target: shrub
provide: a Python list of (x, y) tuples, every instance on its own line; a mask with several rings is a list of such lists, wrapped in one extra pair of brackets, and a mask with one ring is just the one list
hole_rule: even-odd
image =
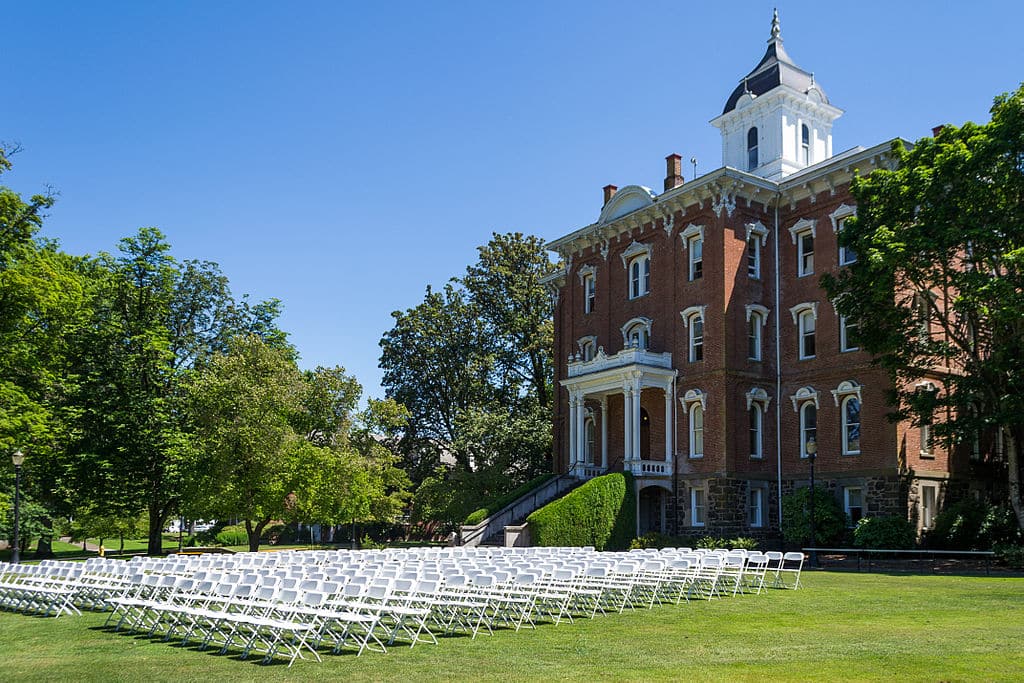
[(719, 538), (711, 536), (705, 536), (698, 539), (695, 545), (696, 548), (703, 549), (710, 549), (723, 548), (725, 541)]
[(738, 537), (738, 538), (726, 540), (727, 539), (722, 539), (724, 547), (732, 549), (757, 550), (758, 546), (758, 542), (755, 539), (747, 537)]
[(853, 531), (854, 543), (855, 547), (873, 549), (908, 549), (913, 547), (916, 537), (916, 530), (906, 518), (893, 516), (867, 517), (860, 519)]
[(979, 536), (982, 524), (988, 512), (988, 505), (980, 501), (965, 499), (949, 505), (936, 516), (932, 528), (927, 534), (927, 543), (930, 547), (954, 550), (964, 550), (977, 549), (986, 544)]
[(234, 526), (226, 526), (217, 533), (215, 539), (218, 544), (224, 546), (248, 545), (248, 537), (245, 527), (241, 525)]
[[(830, 545), (842, 539), (846, 529), (846, 516), (836, 500), (828, 491), (820, 487), (816, 487), (814, 496), (815, 524), (815, 544), (820, 547)], [(810, 488), (800, 488), (782, 498), (783, 517), (782, 524), (783, 537), (785, 541), (802, 545), (810, 542)]]
[(592, 479), (564, 496), (533, 512), (527, 519), (533, 544), (541, 546), (593, 546), (598, 550), (622, 550), (629, 546), (636, 526), (634, 485), (632, 473), (614, 473)]
[(360, 549), (383, 549), (388, 547), (385, 542), (378, 542), (374, 540), (367, 534), (365, 534), (360, 542)]
[(1002, 544), (994, 547), (995, 556), (997, 560), (1005, 564), (1012, 569), (1019, 570), (1024, 570), (1024, 545)]
[(553, 479), (556, 475), (552, 473), (548, 473), (535, 478), (507, 493), (491, 501), (485, 506), (474, 511), (467, 516), (463, 524), (467, 526), (472, 526), (482, 522), (492, 514), (500, 511), (534, 489)]
[(633, 539), (630, 545), (630, 549), (658, 548), (668, 548), (693, 547), (695, 542), (692, 537), (677, 537), (652, 531), (647, 533), (640, 537)]
[(285, 525), (280, 523), (275, 524), (271, 524), (265, 527), (261, 536), (261, 542), (275, 545), (281, 542), (281, 536), (285, 529)]
[(1024, 545), (1024, 535), (1021, 530), (1014, 512), (1008, 505), (991, 505), (982, 521), (979, 533), (982, 539), (993, 546), (998, 545)]

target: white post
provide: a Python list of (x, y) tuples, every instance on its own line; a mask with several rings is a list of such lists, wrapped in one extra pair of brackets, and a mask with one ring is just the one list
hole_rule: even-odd
[(624, 403), (624, 453), (623, 458), (624, 470), (629, 470), (632, 459), (633, 440), (632, 431), (632, 414), (633, 410), (632, 406), (633, 400), (631, 387), (627, 385), (623, 387)]
[(607, 396), (602, 396), (601, 401), (601, 467), (606, 470), (608, 466), (608, 457), (607, 436), (608, 432), (607, 427), (608, 405)]
[(585, 419), (586, 415), (585, 404), (585, 396), (582, 392), (578, 394), (577, 423), (577, 451), (575, 461), (578, 466), (582, 466), (586, 460), (586, 438)]
[(570, 390), (569, 397), (569, 440), (568, 469), (571, 473), (575, 463), (577, 435), (576, 430), (577, 399), (575, 392)]
[(633, 445), (634, 461), (638, 462), (642, 459), (641, 446), (641, 389), (638, 377), (634, 382), (634, 386), (633, 390), (634, 394), (633, 407)]
[(672, 430), (672, 395), (670, 387), (666, 387), (664, 391), (665, 395), (665, 427), (664, 431), (665, 441), (665, 461), (667, 465), (671, 465), (673, 457)]

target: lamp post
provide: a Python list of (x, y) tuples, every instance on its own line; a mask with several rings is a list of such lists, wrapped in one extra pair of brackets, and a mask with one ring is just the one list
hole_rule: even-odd
[(11, 457), (15, 470), (14, 522), (13, 539), (13, 546), (11, 556), (11, 562), (15, 564), (20, 562), (19, 533), (19, 527), (20, 521), (19, 517), (20, 477), (21, 467), (24, 461), (24, 454), (19, 450), (14, 452)]
[(811, 566), (818, 567), (816, 545), (815, 512), (815, 467), (816, 453), (817, 449), (815, 440), (812, 438), (807, 441), (805, 448), (810, 466), (810, 515), (810, 560)]

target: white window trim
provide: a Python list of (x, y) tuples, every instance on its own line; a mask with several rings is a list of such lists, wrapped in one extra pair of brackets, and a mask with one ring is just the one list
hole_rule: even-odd
[(651, 244), (634, 241), (620, 255), (624, 268), (628, 270), (631, 262), (638, 256), (646, 256), (649, 258), (652, 254), (653, 249)]
[[(707, 488), (703, 485), (697, 486), (691, 485), (690, 490), (690, 526), (697, 527), (704, 527), (706, 524), (707, 510)], [(696, 507), (697, 509), (696, 500), (697, 496), (695, 495), (697, 491), (703, 492), (703, 502), (704, 520), (697, 522)]]
[(580, 338), (576, 341), (579, 349), (579, 355), (581, 359), (585, 359), (585, 355), (584, 351), (585, 347), (588, 343), (593, 344), (594, 352), (594, 357), (596, 357), (598, 347), (597, 344), (597, 335), (589, 335)]
[(839, 317), (840, 335), (840, 352), (843, 353), (851, 352), (860, 350), (860, 346), (852, 346), (850, 341), (848, 338), (848, 316), (840, 315)]
[(648, 343), (651, 335), (652, 319), (640, 316), (631, 319), (624, 324), (621, 328), (621, 332), (623, 339), (623, 348), (631, 348), (630, 345), (628, 335), (630, 330), (637, 325), (641, 325), (646, 328), (648, 339)]
[[(767, 319), (769, 312), (768, 308), (759, 304), (746, 304), (745, 308), (746, 318), (746, 322), (749, 324), (754, 316), (758, 318), (762, 330), (766, 327)], [(747, 359), (757, 361), (763, 360), (763, 353), (764, 337), (763, 332), (758, 335), (757, 357), (752, 357), (748, 355)], [(747, 331), (749, 336), (749, 326)]]
[(766, 412), (771, 402), (771, 398), (767, 391), (760, 387), (753, 387), (745, 393), (747, 409), (749, 410), (754, 403), (761, 404), (762, 410)]
[(597, 270), (595, 266), (587, 264), (579, 268), (578, 273), (578, 277), (581, 284), (584, 284), (586, 276), (596, 276)]
[(804, 435), (806, 430), (805, 419), (805, 409), (809, 406), (814, 405), (816, 413), (815, 416), (815, 443), (818, 443), (817, 434), (817, 420), (819, 408), (816, 401), (805, 401), (800, 404), (798, 411), (798, 419), (799, 433), (798, 437), (801, 459), (805, 459), (810, 456), (807, 451), (807, 442), (805, 442)]
[[(694, 405), (699, 404), (702, 410), (704, 419), (704, 423), (706, 426), (707, 409), (707, 396), (705, 392), (700, 389), (689, 389), (683, 396), (679, 398), (681, 404), (687, 417), (687, 429), (689, 448), (692, 449), (693, 437), (693, 431), (692, 410)], [(694, 455), (690, 449), (689, 458), (703, 458), (704, 452)], [(704, 429), (704, 435), (706, 438), (706, 427)]]
[[(817, 342), (817, 338), (815, 340), (815, 355), (804, 356), (803, 351), (803, 340), (804, 332), (800, 322), (803, 314), (810, 313), (815, 322), (815, 327), (817, 327), (818, 313), (818, 302), (805, 302), (795, 305), (789, 309), (793, 318), (794, 323), (797, 327), (797, 344), (798, 358), (801, 360), (816, 358)], [(815, 335), (817, 336), (817, 329), (815, 329)]]
[(818, 302), (804, 302), (789, 308), (795, 325), (799, 325), (799, 317), (801, 313), (809, 310), (812, 314), (816, 322), (818, 318)]
[(854, 395), (859, 401), (863, 402), (861, 394), (862, 385), (854, 380), (845, 380), (838, 385), (837, 388), (829, 392), (833, 395), (835, 407), (839, 407), (841, 400), (847, 396)]
[[(748, 397), (748, 406), (747, 410), (748, 418), (752, 411), (757, 410), (759, 415), (758, 434), (758, 453), (748, 453), (748, 457), (759, 460), (764, 458), (764, 445), (763, 441), (764, 435), (765, 406), (759, 402), (751, 402)], [(753, 431), (748, 424), (748, 432)]]
[(811, 386), (804, 386), (795, 393), (790, 396), (794, 411), (799, 413), (799, 409), (802, 404), (808, 401), (812, 401), (816, 407), (820, 408), (819, 401), (819, 392)]
[(803, 233), (810, 232), (812, 236), (816, 238), (816, 220), (812, 219), (802, 218), (789, 228), (793, 245), (796, 246), (798, 241), (798, 236)]
[(585, 265), (579, 269), (578, 276), (583, 289), (584, 309), (584, 313), (588, 314), (592, 312), (593, 308), (590, 304), (587, 289), (588, 278), (594, 284), (595, 299), (596, 301), (596, 276), (597, 270), (595, 266), (591, 265)]
[[(706, 327), (706, 305), (695, 305), (687, 308), (680, 312), (684, 326), (688, 328), (689, 332), (688, 343), (687, 347), (688, 351), (688, 362), (696, 362), (694, 359), (693, 328), (691, 321), (699, 317), (705, 327)], [(705, 328), (702, 338), (702, 344), (707, 332)]]
[(766, 324), (770, 309), (760, 304), (745, 304), (746, 321), (749, 322), (753, 314), (758, 314), (763, 328)]
[[(939, 485), (935, 483), (920, 483), (920, 501), (921, 525), (922, 529), (929, 529), (933, 528), (938, 511), (939, 503)], [(930, 489), (933, 491), (932, 500), (932, 507), (930, 511), (930, 519), (926, 520), (925, 515), (926, 508), (925, 503), (925, 489)]]
[(682, 241), (682, 245), (685, 250), (688, 250), (691, 238), (698, 237), (703, 241), (705, 236), (705, 226), (692, 223), (690, 223), (679, 233)]
[(766, 245), (768, 234), (768, 229), (759, 221), (751, 223), (745, 223), (745, 229), (746, 241), (749, 241), (752, 236), (758, 236), (762, 246)]
[[(767, 489), (765, 486), (761, 485), (750, 484), (748, 490), (747, 513), (747, 522), (751, 528), (764, 528), (765, 509), (764, 511)], [(756, 522), (750, 519), (749, 514), (752, 508), (757, 510), (757, 517)], [(753, 504), (756, 491), (759, 499), (756, 508)]]
[(856, 207), (843, 203), (833, 212), (829, 215), (832, 225), (834, 233), (838, 233), (842, 220), (851, 216), (856, 216), (857, 212)]
[(699, 241), (701, 245), (701, 255), (702, 275), (703, 273), (703, 243), (704, 241), (702, 236), (692, 236), (687, 240), (688, 264), (688, 281), (695, 281), (695, 268), (696, 262), (694, 258), (695, 249), (693, 249), (693, 244)]
[(861, 518), (865, 518), (865, 487), (861, 485), (854, 486), (843, 486), (844, 504), (844, 512), (847, 518), (850, 519), (852, 524), (857, 524), (852, 521), (852, 517), (850, 511), (850, 496), (849, 492), (852, 490), (860, 490), (861, 502), (860, 506), (861, 510)]
[(679, 399), (682, 405), (688, 409), (690, 403), (699, 402), (706, 411), (707, 395), (700, 389), (690, 389)]
[[(767, 244), (768, 229), (759, 221), (752, 223), (746, 223), (745, 226), (746, 237), (745, 242), (748, 251), (752, 238), (755, 238), (753, 243), (755, 251), (755, 273), (751, 275), (749, 269), (749, 262), (747, 267), (748, 277), (756, 279), (760, 279), (762, 275), (762, 260), (761, 247)], [(744, 260), (748, 262), (748, 257), (745, 252)]]
[[(862, 420), (861, 416), (862, 412), (863, 404), (859, 396), (859, 392), (856, 394), (850, 394), (844, 397), (840, 406), (841, 422), (841, 451), (843, 455), (857, 455), (861, 454), (861, 449), (853, 450), (848, 449), (847, 431), (848, 427), (846, 407), (849, 400), (857, 400), (861, 409), (858, 415), (858, 420)], [(862, 425), (862, 421), (858, 421), (858, 426)]]
[[(706, 422), (706, 410), (703, 401), (694, 401), (688, 408), (687, 414), (688, 422), (688, 457), (692, 459), (699, 459), (703, 458), (705, 454)], [(700, 452), (694, 452), (695, 433), (694, 414), (699, 407), (701, 414), (701, 448)]]

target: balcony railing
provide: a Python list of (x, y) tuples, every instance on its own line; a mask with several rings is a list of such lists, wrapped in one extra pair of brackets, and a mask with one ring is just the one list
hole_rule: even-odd
[(594, 358), (590, 360), (584, 360), (577, 354), (570, 359), (567, 370), (569, 378), (635, 364), (670, 369), (672, 365), (672, 357), (670, 352), (660, 353), (634, 347), (630, 347), (610, 356), (604, 353), (603, 348), (599, 348)]

